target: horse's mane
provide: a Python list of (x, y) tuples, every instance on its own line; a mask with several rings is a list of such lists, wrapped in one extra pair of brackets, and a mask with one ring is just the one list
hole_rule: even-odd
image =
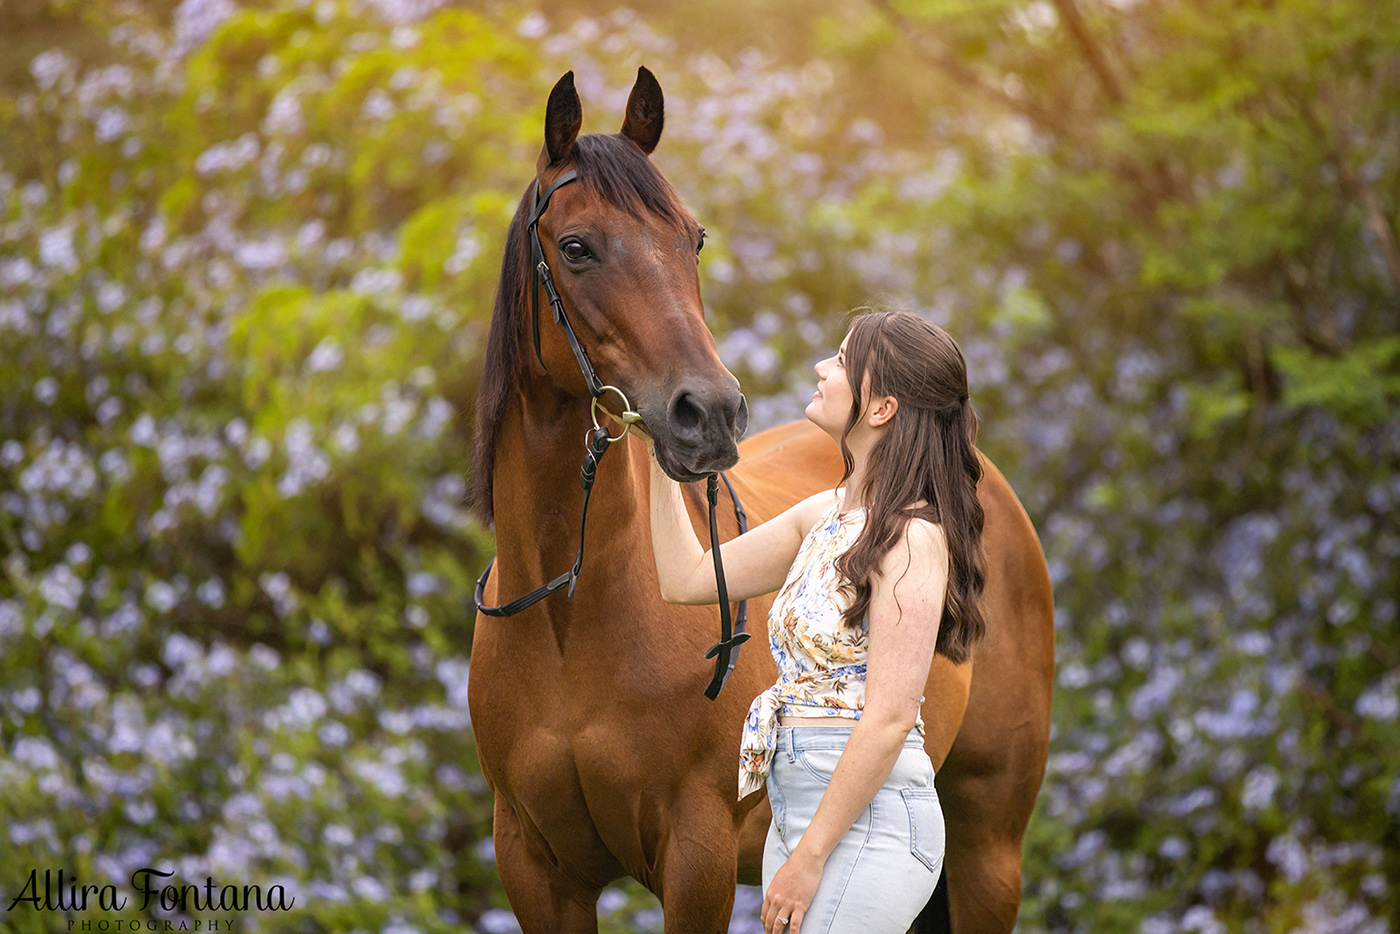
[[(476, 423), (467, 507), (482, 525), (494, 528), (493, 473), (497, 445), (504, 414), (526, 368), (521, 356), (534, 342), (527, 338), (530, 290), (534, 285), (525, 226), (531, 206), (531, 182), (522, 196), (509, 225), (476, 404)], [(588, 134), (578, 137), (571, 157), (579, 182), (608, 203), (639, 218), (652, 215), (673, 224), (693, 224), (693, 218), (667, 180), (634, 142), (620, 134)], [(547, 304), (542, 303), (540, 327), (554, 326)]]

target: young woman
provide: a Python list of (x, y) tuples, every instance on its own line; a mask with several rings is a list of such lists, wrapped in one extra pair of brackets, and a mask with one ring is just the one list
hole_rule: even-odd
[[(936, 886), (944, 855), (944, 824), (931, 761), (923, 749), (922, 691), (936, 651), (961, 664), (985, 628), (977, 601), (984, 584), (983, 513), (975, 491), (982, 472), (974, 448), (977, 429), (961, 349), (945, 331), (910, 313), (868, 312), (855, 317), (838, 353), (814, 365), (819, 382), (805, 415), (838, 443), (846, 470), (838, 489), (819, 492), (720, 547), (731, 601), (780, 590), (768, 616), (770, 649), (779, 669), (779, 681), (754, 699), (744, 726), (739, 765), (739, 798), (766, 787), (774, 815), (763, 860), (763, 924), (771, 934), (905, 934)], [(652, 454), (650, 526), (663, 599), (678, 604), (718, 603), (712, 558), (693, 533), (678, 485), (661, 471)]]

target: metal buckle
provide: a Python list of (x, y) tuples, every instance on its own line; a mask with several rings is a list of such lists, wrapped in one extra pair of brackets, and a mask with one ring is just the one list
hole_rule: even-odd
[[(631, 410), (630, 402), (622, 391), (617, 387), (610, 385), (606, 385), (601, 388), (604, 393), (610, 389), (617, 393), (623, 402), (623, 412), (620, 417), (615, 415), (605, 407), (604, 411), (623, 422), (624, 428), (618, 436), (608, 438), (609, 443), (615, 443), (627, 435), (633, 423), (643, 421), (642, 417), (638, 412)], [(593, 397), (591, 405), (592, 424), (595, 429), (602, 427), (598, 420), (597, 411), (601, 395)]]

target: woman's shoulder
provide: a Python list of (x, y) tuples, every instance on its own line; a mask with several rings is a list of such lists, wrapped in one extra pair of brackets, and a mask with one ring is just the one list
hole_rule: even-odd
[(906, 548), (901, 550), (907, 552), (911, 563), (927, 566), (945, 566), (948, 559), (949, 548), (943, 523), (916, 516), (910, 516), (902, 535)]
[(942, 523), (911, 514), (906, 529), (905, 536), (914, 536), (919, 542), (946, 544), (944, 527)]
[(899, 536), (910, 548), (934, 551), (946, 551), (947, 545), (943, 523), (937, 518), (937, 512), (925, 499), (905, 507), (901, 512), (908, 518)]
[(950, 554), (942, 523), (911, 515), (895, 541), (880, 559), (878, 575), (883, 581), (898, 582), (907, 578), (911, 583), (905, 586), (923, 586), (912, 583), (926, 580), (928, 576), (946, 574), (949, 568)]
[(827, 518), (836, 508), (840, 499), (839, 493), (834, 490), (823, 490), (814, 494), (805, 501), (802, 519), (802, 525), (805, 530), (804, 535), (809, 534), (822, 520)]

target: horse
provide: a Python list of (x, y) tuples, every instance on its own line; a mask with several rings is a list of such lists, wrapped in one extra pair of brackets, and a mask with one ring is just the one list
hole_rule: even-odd
[[(721, 934), (728, 929), (737, 883), (760, 884), (762, 849), (772, 812), (764, 793), (736, 801), (740, 729), (752, 697), (777, 680), (775, 662), (758, 642), (739, 653), (729, 681), (716, 699), (702, 696), (713, 667), (703, 654), (715, 635), (715, 607), (671, 605), (661, 599), (650, 542), (648, 453), (642, 438), (622, 432), (618, 454), (595, 464), (596, 489), (575, 593), (550, 595), (508, 618), (477, 613), (472, 641), (468, 706), (483, 776), (494, 794), (493, 835), (498, 873), (525, 934), (597, 932), (597, 898), (603, 888), (628, 875), (659, 897), (666, 934)], [(497, 550), (482, 604), (497, 604), (538, 586), (573, 562), (581, 508), (577, 443), (598, 425), (572, 334), (604, 381), (631, 400), (667, 474), (680, 483), (697, 536), (707, 541), (706, 502), (696, 482), (724, 470), (753, 525), (840, 481), (843, 463), (830, 438), (804, 418), (745, 438), (748, 405), (705, 323), (697, 268), (703, 229), (650, 159), (665, 120), (662, 91), (650, 71), (640, 68), (619, 134), (581, 134), (582, 108), (570, 71), (550, 91), (536, 171), (508, 228), (479, 387), (468, 508), (495, 535)], [(985, 511), (987, 636), (962, 666), (936, 656), (928, 677), (922, 713), (948, 832), (944, 874), (915, 931), (1004, 932), (1012, 930), (1021, 896), (1021, 843), (1047, 764), (1054, 653), (1053, 602), (1046, 564), (1035, 529), (1004, 476), (979, 452), (985, 473), (977, 491)], [(532, 330), (528, 308), (540, 304), (544, 275), (530, 261), (534, 219), (555, 294), (574, 327)], [(733, 501), (721, 493), (720, 540), (740, 533)], [(753, 619), (766, 619), (772, 594), (751, 600)], [(543, 216), (529, 217), (539, 191), (553, 193)], [(576, 183), (550, 189), (570, 170)]]

